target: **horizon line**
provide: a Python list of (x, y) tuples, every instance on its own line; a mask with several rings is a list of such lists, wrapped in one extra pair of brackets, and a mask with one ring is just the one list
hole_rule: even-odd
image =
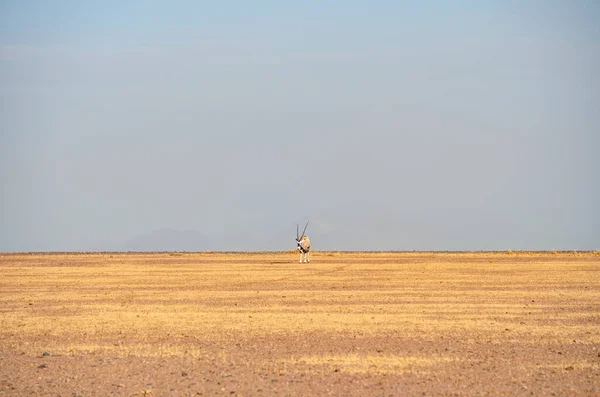
[[(78, 255), (95, 254), (287, 254), (298, 252), (295, 248), (288, 250), (263, 250), (251, 251), (205, 250), (194, 251), (174, 250), (140, 251), (53, 251), (0, 251), (0, 255), (45, 255), (74, 254)], [(319, 251), (311, 249), (311, 253), (412, 253), (499, 253), (548, 253), (552, 254), (567, 253), (600, 253), (600, 249), (582, 250), (572, 249), (550, 250), (532, 250), (520, 249), (516, 250), (508, 249), (503, 250), (325, 250)]]

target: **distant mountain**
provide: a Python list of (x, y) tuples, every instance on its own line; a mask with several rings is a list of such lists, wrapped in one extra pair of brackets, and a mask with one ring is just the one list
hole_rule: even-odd
[(170, 228), (161, 228), (148, 233), (138, 235), (118, 246), (118, 251), (199, 251), (209, 249), (210, 244), (208, 238), (203, 233), (193, 230), (186, 230), (182, 231)]

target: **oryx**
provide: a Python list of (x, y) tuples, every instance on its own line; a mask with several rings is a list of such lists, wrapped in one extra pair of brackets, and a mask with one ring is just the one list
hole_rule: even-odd
[(300, 258), (299, 263), (302, 263), (302, 258), (304, 253), (304, 262), (310, 262), (309, 256), (310, 246), (310, 241), (309, 237), (305, 235), (306, 229), (308, 225), (308, 221), (301, 236), (299, 236), (299, 228), (297, 223), (297, 235), (296, 239), (297, 243), (297, 248), (300, 254)]

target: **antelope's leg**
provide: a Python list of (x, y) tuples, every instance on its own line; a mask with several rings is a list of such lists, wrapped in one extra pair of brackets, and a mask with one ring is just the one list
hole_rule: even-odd
[(310, 263), (309, 252), (306, 253), (307, 261), (309, 263)]

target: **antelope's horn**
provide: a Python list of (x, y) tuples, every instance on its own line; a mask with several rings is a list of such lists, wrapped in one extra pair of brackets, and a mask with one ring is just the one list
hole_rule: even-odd
[(297, 223), (297, 235), (296, 239), (298, 242), (299, 238), (299, 226)]
[(305, 232), (309, 222), (307, 222), (307, 223), (302, 234), (302, 237), (300, 238), (304, 237)]

